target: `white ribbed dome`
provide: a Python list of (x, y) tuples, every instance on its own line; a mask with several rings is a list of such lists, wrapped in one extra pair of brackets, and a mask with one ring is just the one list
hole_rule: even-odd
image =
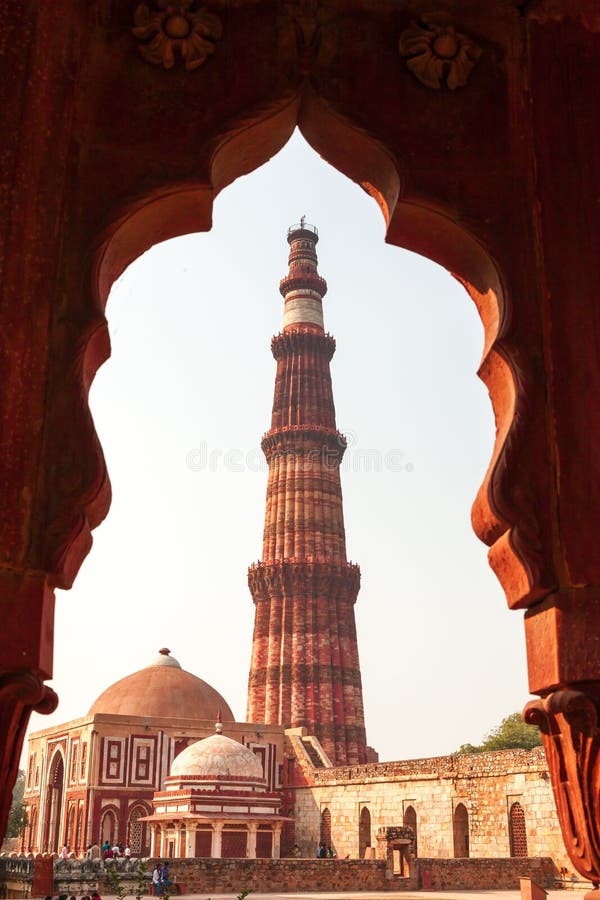
[(241, 777), (253, 781), (264, 780), (262, 765), (257, 755), (240, 743), (221, 734), (214, 734), (189, 746), (176, 757), (171, 766), (170, 776), (195, 776), (224, 778), (231, 777)]

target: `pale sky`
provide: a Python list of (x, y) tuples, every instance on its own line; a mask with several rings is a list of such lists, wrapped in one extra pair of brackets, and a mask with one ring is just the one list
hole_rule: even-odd
[(303, 215), (319, 228), (319, 270), (330, 286), (324, 301), (325, 325), (338, 341), (331, 367), (338, 427), (350, 440), (342, 471), (348, 555), (363, 571), (356, 611), (368, 740), (384, 760), (448, 754), (466, 742), (476, 743), (507, 714), (520, 709), (528, 699), (522, 613), (508, 611), (502, 591), (470, 526), (470, 507), (490, 459), (495, 425), (486, 389), (476, 376), (483, 344), (482, 326), (467, 293), (445, 270), (420, 256), (384, 244), (384, 221), (374, 201), (324, 161), (297, 134), (273, 161), (227, 188), (215, 201), (213, 231), (159, 244), (132, 265), (113, 288), (107, 309), (113, 356), (99, 371), (89, 398), (114, 489), (109, 518), (94, 532), (94, 545), (72, 589), (57, 595), (54, 681), (61, 703), (52, 717), (32, 716), (32, 731), (82, 716), (107, 685), (148, 664), (165, 645), (182, 665), (220, 690), (238, 719), (244, 721), (254, 610), (246, 579), (247, 565), (260, 558), (267, 471), (259, 441), (270, 425), (275, 369), (269, 341), (282, 327), (283, 303), (277, 284), (287, 271), (287, 228)]

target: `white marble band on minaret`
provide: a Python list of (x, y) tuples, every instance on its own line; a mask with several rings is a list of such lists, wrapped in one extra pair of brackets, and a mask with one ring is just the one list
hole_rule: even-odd
[(284, 309), (283, 325), (284, 329), (289, 326), (295, 324), (313, 324), (318, 326), (324, 328), (322, 304), (321, 298), (316, 295), (310, 296), (308, 291), (306, 292), (292, 292), (287, 296)]
[(291, 227), (288, 231), (288, 242), (290, 246), (289, 259), (289, 270), (287, 276), (280, 281), (280, 292), (285, 299), (283, 327), (284, 332), (299, 326), (308, 326), (320, 332), (324, 331), (322, 299), (327, 290), (327, 282), (318, 274), (316, 247), (319, 238), (316, 227), (307, 224), (303, 218), (299, 224)]

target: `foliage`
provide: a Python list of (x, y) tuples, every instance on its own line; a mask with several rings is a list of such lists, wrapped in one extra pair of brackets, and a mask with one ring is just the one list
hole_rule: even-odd
[(516, 712), (505, 717), (500, 724), (490, 731), (480, 745), (464, 744), (455, 752), (461, 754), (500, 750), (521, 748), (529, 750), (542, 744), (540, 732), (537, 726), (528, 724), (523, 721), (520, 713)]
[(12, 799), (7, 826), (6, 836), (14, 838), (19, 836), (28, 823), (27, 814), (23, 800), (25, 787), (25, 771), (20, 769), (18, 773), (13, 792)]
[(252, 893), (252, 890), (248, 889), (244, 889), (237, 895), (236, 896), (236, 900), (245, 900), (245, 899), (248, 895)]
[[(116, 864), (112, 863), (106, 866), (107, 877), (110, 883), (117, 900), (124, 900), (127, 894), (121, 874), (118, 870)], [(139, 860), (136, 871), (135, 890), (135, 896), (136, 900), (140, 900), (145, 892), (146, 888), (146, 864), (144, 860)]]

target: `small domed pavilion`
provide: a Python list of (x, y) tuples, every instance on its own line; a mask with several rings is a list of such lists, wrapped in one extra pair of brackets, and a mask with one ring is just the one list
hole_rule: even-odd
[(163, 790), (155, 793), (153, 800), (154, 813), (146, 818), (152, 828), (152, 856), (159, 857), (279, 858), (280, 853), (280, 838), (282, 826), (287, 818), (278, 814), (282, 795), (269, 790), (263, 772), (263, 766), (258, 756), (242, 744), (221, 734), (223, 726), (220, 717), (216, 724), (216, 733), (191, 745), (174, 760)]
[[(29, 824), (21, 837), (22, 852), (57, 852), (65, 845), (80, 856), (91, 843), (129, 844), (133, 855), (148, 856), (151, 848), (150, 826), (146, 818), (153, 813), (153, 796), (181, 772), (176, 763), (202, 739), (214, 734), (214, 719), (219, 709), (225, 734), (219, 738), (246, 754), (248, 774), (252, 763), (258, 780), (251, 791), (265, 791), (265, 783), (258, 785), (259, 775), (267, 777), (267, 794), (279, 788), (279, 771), (283, 755), (283, 727), (236, 722), (228, 703), (216, 689), (181, 666), (165, 647), (147, 666), (116, 681), (99, 695), (84, 717), (44, 729), (29, 736), (25, 799)], [(230, 766), (236, 753), (229, 749)], [(197, 767), (191, 766), (190, 773), (197, 773)]]

